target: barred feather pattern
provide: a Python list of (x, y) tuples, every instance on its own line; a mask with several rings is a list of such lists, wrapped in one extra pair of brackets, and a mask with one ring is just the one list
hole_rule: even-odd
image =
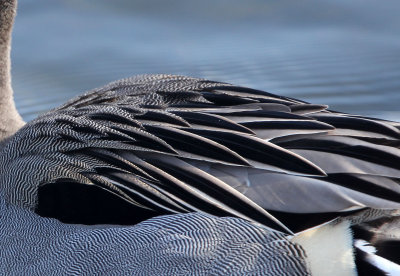
[(219, 218), (203, 213), (194, 213), (164, 216), (151, 219), (134, 226), (120, 226), (106, 225), (90, 226), (65, 224), (55, 219), (43, 218), (28, 210), (13, 206), (5, 208), (3, 204), (0, 228), (0, 275), (7, 275), (268, 275), (309, 275), (304, 259), (304, 251), (297, 245), (292, 243), (281, 233), (268, 231), (241, 219), (233, 218)]
[[(165, 75), (146, 75), (118, 81), (86, 93), (43, 115), (23, 127), (2, 149), (0, 160), (3, 171), (0, 177), (3, 193), (7, 203), (34, 210), (40, 215), (57, 218), (65, 222), (91, 224), (103, 223), (132, 225), (157, 215), (203, 211), (218, 216), (236, 216), (288, 233), (301, 230), (329, 220), (340, 214), (345, 215), (364, 208), (397, 209), (400, 205), (400, 123), (392, 122), (329, 111), (326, 106), (312, 104), (262, 91), (194, 78)], [(309, 224), (302, 219), (291, 222), (292, 214), (299, 217), (306, 214)]]

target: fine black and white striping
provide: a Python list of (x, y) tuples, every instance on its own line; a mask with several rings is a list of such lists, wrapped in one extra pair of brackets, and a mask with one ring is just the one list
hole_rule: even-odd
[(268, 231), (243, 220), (235, 218), (219, 218), (203, 213), (194, 213), (164, 216), (151, 219), (134, 226), (125, 227), (108, 225), (96, 226), (74, 225), (64, 224), (55, 219), (42, 218), (27, 210), (11, 205), (6, 211), (3, 205), (0, 228), (0, 275), (7, 275), (309, 275), (304, 253), (300, 246), (291, 242), (281, 233)]

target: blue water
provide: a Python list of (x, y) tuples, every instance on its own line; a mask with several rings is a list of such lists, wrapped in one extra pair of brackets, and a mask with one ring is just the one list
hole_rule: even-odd
[(58, 105), (73, 96), (116, 79), (144, 73), (169, 73), (196, 76), (248, 86), (317, 103), (329, 104), (332, 109), (400, 121), (400, 1), (338, 0), (291, 1), (239, 0), (206, 0), (200, 1), (178, 0), (169, 1), (159, 0), (62, 0), (20, 0), (13, 41), (13, 80), (18, 108), (26, 120), (30, 120), (40, 113)]

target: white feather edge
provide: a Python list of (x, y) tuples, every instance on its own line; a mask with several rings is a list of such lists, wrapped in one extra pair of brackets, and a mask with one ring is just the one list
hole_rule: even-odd
[(376, 253), (376, 249), (370, 244), (364, 240), (355, 240), (354, 246), (361, 250), (367, 254), (366, 260), (371, 264), (379, 269), (383, 271), (388, 275), (400, 275), (400, 265), (397, 264), (391, 261), (379, 256), (374, 253)]
[(306, 230), (295, 235), (291, 240), (296, 243), (302, 246), (306, 255), (306, 261), (312, 275), (324, 276), (325, 275), (335, 275), (350, 276), (357, 275), (353, 250), (353, 238), (349, 220), (337, 223), (335, 222), (326, 224)]

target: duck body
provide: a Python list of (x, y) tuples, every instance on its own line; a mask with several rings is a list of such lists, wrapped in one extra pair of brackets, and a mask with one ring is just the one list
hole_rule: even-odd
[[(4, 178), (13, 174), (13, 179), (3, 179), (6, 199), (11, 203), (36, 210), (41, 214), (76, 223), (104, 223), (113, 218), (112, 223), (132, 224), (156, 215), (186, 212), (202, 211), (217, 215), (234, 215), (258, 222), (279, 230), (279, 224), (265, 210), (290, 214), (307, 215), (313, 220), (312, 214), (329, 220), (341, 213), (345, 214), (366, 208), (396, 209), (400, 206), (396, 179), (400, 177), (400, 151), (398, 144), (400, 132), (396, 123), (388, 122), (328, 111), (325, 106), (318, 106), (256, 90), (215, 82), (187, 77), (163, 75), (148, 75), (118, 81), (80, 96), (29, 123), (18, 132), (3, 150)], [(107, 211), (102, 207), (105, 198), (115, 203), (115, 209), (110, 209), (110, 217), (105, 219)], [(294, 231), (305, 230), (295, 226)], [(283, 213), (279, 220), (286, 220)]]
[[(2, 208), (0, 231), (0, 274), (5, 275), (267, 275), (308, 275), (307, 265), (304, 260), (304, 253), (301, 247), (290, 241), (281, 233), (267, 231), (248, 222), (237, 218), (221, 218), (202, 213), (193, 213), (163, 216), (150, 219), (134, 226), (102, 225), (89, 226), (63, 223), (55, 219), (41, 217), (25, 209), (9, 206), (6, 210)], [(282, 252), (279, 256), (271, 258), (276, 252)]]
[(398, 252), (400, 204), (400, 123), (330, 111), (327, 107), (240, 86), (188, 77), (167, 75), (144, 75), (117, 81), (82, 95), (24, 125), (15, 107), (12, 95), (10, 68), (11, 33), (16, 7), (16, 0), (0, 0), (0, 274), (9, 275), (150, 275), (357, 275), (399, 275), (400, 256)]
[[(330, 111), (324, 105), (315, 105), (257, 90), (194, 78), (166, 75), (145, 75), (122, 80), (88, 92), (45, 114), (21, 128), (2, 149), (0, 157), (3, 204), (23, 211), (34, 223), (56, 225), (53, 232), (65, 239), (63, 228), (88, 233), (102, 224), (100, 231), (134, 231), (140, 231), (142, 223), (165, 223), (155, 216), (165, 215), (190, 218), (177, 229), (197, 232), (202, 230), (216, 239), (221, 231), (200, 222), (214, 221), (242, 233), (248, 231), (258, 231), (256, 238), (271, 236), (285, 240), (289, 251), (296, 247), (295, 263), (304, 275), (313, 273), (307, 251), (302, 241), (292, 240), (294, 234), (325, 223), (348, 218), (348, 224), (341, 233), (356, 233), (342, 242), (350, 253), (347, 275), (353, 275), (355, 270), (353, 242), (358, 238), (378, 244), (391, 240), (380, 229), (397, 223), (399, 164), (399, 123), (356, 116)], [(188, 240), (209, 244), (211, 240), (195, 235)], [(232, 216), (241, 218), (240, 225), (230, 226)], [(187, 261), (195, 261), (198, 256), (189, 254)], [(187, 249), (200, 250), (202, 246), (190, 245)], [(286, 254), (276, 249), (276, 254), (282, 257)], [(393, 256), (391, 262), (395, 263), (397, 256)], [(255, 265), (262, 271), (266, 267)], [(293, 269), (288, 275), (296, 275)], [(269, 248), (267, 243), (262, 248)]]

